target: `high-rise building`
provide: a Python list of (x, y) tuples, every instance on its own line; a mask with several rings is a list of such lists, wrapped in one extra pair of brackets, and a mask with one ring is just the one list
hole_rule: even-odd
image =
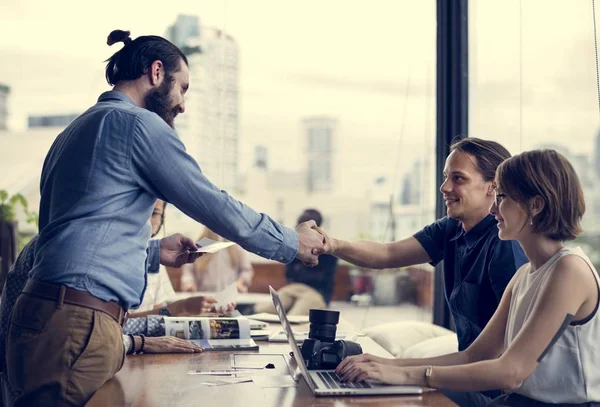
[(0, 130), (8, 130), (8, 98), (10, 91), (10, 86), (0, 83)]
[(400, 205), (413, 205), (420, 204), (422, 198), (423, 178), (423, 163), (420, 159), (414, 162), (412, 169), (404, 176), (402, 187), (399, 198)]
[(238, 190), (239, 154), (239, 90), (238, 46), (234, 39), (220, 30), (201, 25), (197, 16), (180, 15), (173, 26), (167, 30), (167, 37), (184, 51), (188, 57), (191, 85), (186, 96), (186, 113), (177, 119), (176, 128), (189, 153), (196, 159), (205, 175), (219, 187), (233, 193)]
[(255, 152), (254, 167), (259, 168), (267, 169), (268, 167), (268, 151), (267, 147), (261, 145), (257, 145), (256, 147), (255, 145)]
[(303, 129), (306, 139), (307, 175), (307, 188), (309, 192), (328, 191), (332, 191), (334, 186), (333, 169), (334, 171), (334, 150), (335, 134), (337, 127), (337, 120), (331, 117), (319, 116), (307, 117), (302, 120)]
[(433, 182), (435, 178), (434, 169), (429, 154), (415, 160), (403, 177), (402, 185), (398, 194), (394, 180), (387, 181), (384, 177), (378, 178), (372, 188), (371, 199), (371, 233), (373, 238), (385, 241), (391, 241), (414, 234), (418, 229), (434, 220), (435, 212), (435, 199), (436, 189)]
[(188, 40), (200, 37), (200, 27), (198, 17), (189, 15), (178, 15), (174, 24), (168, 27), (166, 35), (167, 38), (176, 45), (181, 48), (188, 46)]
[(430, 223), (434, 220), (435, 212), (434, 202), (425, 200), (421, 197), (418, 202), (399, 203), (397, 197), (390, 195), (393, 187), (393, 182), (384, 179), (382, 182), (376, 182), (372, 188), (370, 198), (370, 234), (371, 239), (382, 241), (392, 241), (410, 236), (426, 225)]

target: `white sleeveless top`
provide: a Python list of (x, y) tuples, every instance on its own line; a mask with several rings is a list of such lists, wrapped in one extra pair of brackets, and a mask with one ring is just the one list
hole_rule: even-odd
[[(547, 353), (536, 369), (515, 392), (524, 396), (537, 400), (550, 403), (580, 403), (600, 401), (600, 316), (596, 306), (593, 316), (581, 325), (569, 325)], [(515, 276), (516, 280), (513, 289), (506, 330), (504, 344), (506, 349), (516, 337), (530, 316), (544, 285), (560, 258), (569, 255), (575, 255), (586, 261), (600, 287), (600, 281), (597, 272), (588, 257), (578, 248), (563, 248), (553, 256), (539, 269), (531, 272), (530, 263), (523, 265)]]

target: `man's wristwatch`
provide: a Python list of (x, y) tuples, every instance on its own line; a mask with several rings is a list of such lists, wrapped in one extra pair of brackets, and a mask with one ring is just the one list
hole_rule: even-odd
[(166, 316), (172, 316), (171, 312), (168, 310), (167, 306), (163, 307), (159, 310), (159, 315)]

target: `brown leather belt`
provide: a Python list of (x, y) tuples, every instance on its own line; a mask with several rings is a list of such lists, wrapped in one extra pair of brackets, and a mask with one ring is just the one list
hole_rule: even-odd
[(62, 303), (66, 303), (84, 307), (103, 312), (111, 316), (118, 324), (122, 325), (125, 317), (125, 312), (116, 302), (104, 301), (86, 292), (73, 289), (63, 285), (59, 285), (28, 279), (26, 284), (22, 292), (23, 293), (50, 300), (57, 302), (57, 307), (62, 307)]

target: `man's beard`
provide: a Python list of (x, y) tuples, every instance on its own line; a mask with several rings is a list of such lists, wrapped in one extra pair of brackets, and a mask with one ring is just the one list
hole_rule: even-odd
[(172, 99), (170, 93), (174, 82), (172, 77), (166, 77), (162, 84), (157, 89), (149, 90), (144, 97), (144, 101), (146, 109), (155, 113), (165, 121), (170, 127), (174, 128), (174, 119), (178, 113), (177, 109), (173, 107)]

